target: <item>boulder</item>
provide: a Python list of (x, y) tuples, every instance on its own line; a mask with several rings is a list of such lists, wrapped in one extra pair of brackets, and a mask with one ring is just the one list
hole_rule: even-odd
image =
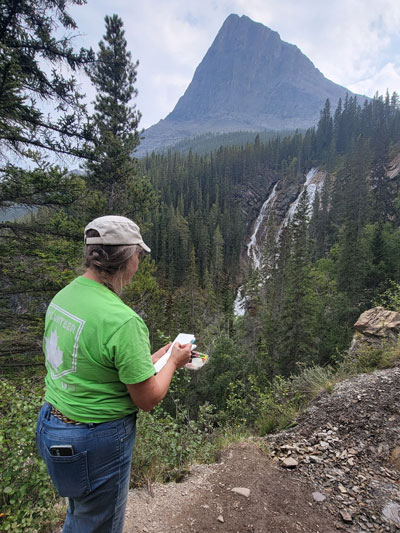
[(313, 499), (318, 502), (322, 502), (327, 499), (325, 495), (317, 491), (312, 493)]
[(396, 340), (400, 332), (400, 313), (387, 310), (382, 307), (376, 307), (371, 309), (370, 309), (361, 314), (354, 326), (355, 329), (361, 333), (367, 335), (372, 335), (382, 337), (391, 337)]
[(396, 344), (400, 333), (400, 313), (387, 310), (382, 307), (375, 307), (362, 313), (354, 325), (355, 331), (350, 349), (350, 353), (356, 352), (361, 348), (368, 346), (376, 347), (380, 347), (385, 344)]
[(343, 521), (348, 523), (353, 521), (351, 514), (347, 511), (341, 510), (340, 513), (340, 515)]
[(282, 461), (282, 466), (289, 469), (292, 469), (297, 467), (299, 463), (298, 462), (298, 461), (293, 458), (289, 457), (288, 458), (284, 458)]

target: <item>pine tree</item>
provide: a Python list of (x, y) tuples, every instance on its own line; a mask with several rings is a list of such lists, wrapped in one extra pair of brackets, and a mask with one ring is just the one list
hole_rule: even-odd
[[(67, 11), (68, 5), (79, 5), (85, 2), (78, 0), (68, 0), (61, 2), (55, 0), (21, 1), (3, 0), (0, 12), (0, 151), (2, 158), (0, 169), (0, 208), (6, 208), (11, 205), (22, 204), (27, 207), (70, 205), (82, 192), (82, 180), (67, 174), (66, 170), (48, 163), (46, 156), (51, 153), (71, 155), (82, 155), (82, 143), (86, 138), (87, 132), (83, 125), (86, 116), (82, 98), (78, 91), (74, 77), (68, 78), (60, 72), (77, 71), (92, 61), (93, 57), (92, 51), (83, 49), (76, 53), (72, 46), (72, 35), (55, 36), (57, 22), (65, 32), (76, 29), (76, 24)], [(54, 112), (47, 115), (39, 105), (39, 101), (53, 108)]]
[(335, 146), (334, 148), (333, 125), (333, 121), (331, 115), (330, 101), (327, 98), (324, 108), (321, 112), (316, 134), (316, 139), (317, 155), (320, 161), (321, 161), (328, 165), (332, 162)]
[(338, 153), (342, 152), (343, 148), (344, 139), (343, 138), (342, 111), (342, 100), (340, 97), (334, 114), (333, 127), (333, 135), (335, 143), (335, 148)]
[(133, 63), (127, 45), (122, 20), (116, 15), (105, 17), (106, 30), (104, 40), (100, 41), (96, 62), (88, 71), (91, 80), (97, 91), (94, 107), (95, 111), (91, 120), (93, 146), (89, 153), (90, 160), (86, 166), (88, 173), (87, 180), (91, 187), (103, 191), (107, 199), (107, 209), (109, 213), (120, 213), (138, 219), (150, 207), (154, 205), (155, 196), (148, 178), (137, 178), (138, 166), (133, 154), (139, 142), (139, 134), (138, 127), (141, 115), (136, 109), (136, 105), (130, 102), (138, 95), (135, 86), (138, 62)]
[(219, 226), (217, 225), (214, 232), (213, 237), (212, 261), (211, 266), (211, 273), (214, 283), (215, 289), (217, 293), (221, 290), (224, 277), (223, 259), (224, 255), (223, 256), (224, 243), (222, 235)]
[(353, 304), (358, 304), (363, 298), (362, 292), (366, 271), (366, 252), (363, 246), (362, 236), (364, 227), (368, 218), (368, 196), (367, 173), (371, 156), (367, 141), (361, 134), (354, 144), (346, 165), (346, 174), (344, 184), (344, 196), (343, 203), (344, 219), (340, 229), (337, 265), (338, 271), (338, 288), (347, 294)]
[(322, 232), (321, 231), (321, 220), (320, 197), (319, 192), (317, 189), (314, 199), (312, 209), (312, 214), (309, 226), (309, 232), (311, 241), (312, 255), (313, 259), (319, 258), (322, 256), (321, 251)]
[(193, 246), (189, 256), (189, 264), (184, 285), (184, 293), (181, 302), (181, 308), (183, 308), (185, 313), (185, 327), (187, 327), (189, 331), (198, 331), (200, 326), (199, 318), (200, 312), (200, 292), (195, 253)]
[(206, 304), (206, 310), (207, 314), (212, 316), (217, 312), (218, 308), (216, 296), (211, 276), (206, 268), (204, 278), (204, 293)]
[[(3, 0), (0, 12), (0, 151), (1, 155), (0, 176), (0, 209), (15, 206), (23, 207), (27, 213), (21, 221), (10, 221), (6, 211), (0, 224), (0, 335), (3, 341), (0, 355), (7, 355), (9, 365), (18, 354), (23, 356), (23, 363), (34, 364), (34, 355), (41, 352), (40, 332), (44, 305), (52, 295), (73, 277), (73, 269), (80, 254), (82, 229), (79, 221), (68, 217), (71, 207), (77, 199), (84, 196), (85, 184), (81, 178), (69, 175), (66, 169), (48, 163), (48, 155), (82, 155), (83, 144), (87, 136), (85, 126), (85, 110), (73, 74), (92, 60), (92, 51), (83, 49), (76, 52), (72, 45), (72, 31), (77, 26), (67, 10), (68, 6), (84, 4), (82, 0), (36, 0)], [(54, 110), (48, 114), (42, 109), (46, 106)], [(35, 214), (28, 214), (33, 207)]]
[[(27, 0), (2, 0), (0, 14), (0, 70), (1, 74), (0, 95), (0, 145), (3, 161), (8, 152), (26, 155), (26, 149), (39, 149), (66, 154), (79, 153), (79, 140), (85, 139), (85, 132), (80, 124), (85, 111), (81, 96), (78, 92), (75, 77), (68, 78), (61, 74), (69, 69), (76, 71), (92, 61), (92, 52), (82, 48), (78, 53), (72, 48), (72, 35), (56, 36), (55, 32), (57, 23), (65, 31), (76, 30), (76, 24), (67, 11), (67, 5), (82, 5), (83, 0), (38, 0), (34, 2)], [(54, 112), (48, 115), (38, 105), (39, 100), (53, 106)]]
[(282, 309), (280, 320), (281, 334), (279, 344), (279, 360), (280, 370), (287, 375), (294, 371), (298, 370), (298, 363), (309, 363), (315, 360), (317, 352), (316, 341), (314, 333), (317, 317), (316, 312), (316, 297), (313, 292), (311, 280), (311, 273), (310, 250), (308, 232), (308, 213), (309, 209), (307, 191), (303, 191), (292, 224), (292, 239), (290, 257), (287, 267), (285, 285), (283, 290)]

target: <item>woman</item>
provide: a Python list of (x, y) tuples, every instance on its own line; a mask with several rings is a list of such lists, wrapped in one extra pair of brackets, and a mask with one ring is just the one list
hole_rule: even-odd
[(156, 376), (153, 364), (167, 351), (170, 345), (165, 346), (151, 356), (148, 331), (142, 319), (119, 298), (118, 294), (137, 272), (140, 255), (150, 250), (143, 240), (137, 225), (125, 217), (105, 216), (96, 219), (85, 228), (85, 273), (73, 281), (55, 296), (47, 309), (43, 344), (47, 367), (45, 404), (40, 412), (36, 434), (38, 450), (60, 495), (70, 499), (63, 532), (86, 533), (122, 533), (129, 483), (130, 467), (136, 428), (136, 414), (139, 408), (148, 412), (165, 397), (175, 370), (189, 362), (191, 345), (174, 345), (171, 356), (161, 371)]

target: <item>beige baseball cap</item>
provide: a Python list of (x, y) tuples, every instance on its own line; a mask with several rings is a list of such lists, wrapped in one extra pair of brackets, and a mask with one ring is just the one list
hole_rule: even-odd
[[(85, 227), (84, 236), (85, 244), (122, 245), (140, 245), (146, 252), (150, 253), (151, 249), (145, 244), (141, 235), (138, 225), (126, 217), (110, 215), (97, 218), (91, 222)], [(100, 236), (98, 237), (87, 237), (86, 232), (91, 229), (96, 230)]]

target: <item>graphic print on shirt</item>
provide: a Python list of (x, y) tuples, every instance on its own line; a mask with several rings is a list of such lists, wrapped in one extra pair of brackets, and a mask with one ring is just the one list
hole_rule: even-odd
[(85, 323), (85, 321), (53, 303), (51, 303), (48, 309), (46, 318), (47, 328), (47, 334), (44, 339), (44, 348), (47, 366), (49, 367), (52, 379), (56, 379), (76, 371), (78, 348), (79, 338)]
[(56, 329), (51, 332), (50, 336), (45, 338), (45, 344), (46, 348), (47, 360), (56, 371), (62, 363), (63, 352), (59, 349), (58, 344), (58, 337)]

